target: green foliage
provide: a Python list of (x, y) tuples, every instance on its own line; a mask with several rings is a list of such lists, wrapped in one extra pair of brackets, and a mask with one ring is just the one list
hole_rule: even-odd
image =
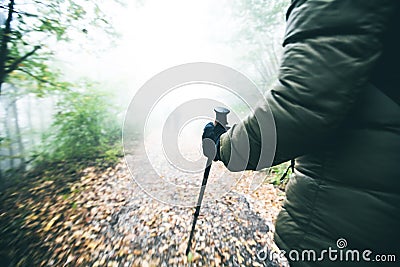
[(112, 26), (111, 17), (105, 12), (103, 1), (99, 0), (86, 1), (68, 0), (55, 0), (51, 1), (31, 0), (21, 1), (9, 0), (3, 2), (0, 7), (6, 17), (4, 24), (0, 28), (1, 43), (0, 48), (0, 85), (5, 82), (17, 85), (27, 91), (19, 94), (32, 92), (42, 97), (49, 92), (68, 89), (71, 85), (60, 80), (60, 72), (52, 64), (57, 50), (61, 45), (65, 48), (75, 46), (75, 48), (81, 49), (99, 38), (107, 39), (110, 46), (115, 39), (117, 35)]
[(57, 93), (61, 91), (66, 91), (73, 85), (69, 82), (63, 81), (61, 77), (61, 72), (55, 67), (47, 60), (42, 57), (50, 56), (50, 54), (41, 53), (43, 54), (38, 54), (32, 55), (30, 59), (25, 61), (23, 64), (21, 63), (18, 69), (10, 73), (7, 80), (21, 88), (25, 89), (16, 93), (22, 95), (32, 92), (39, 97), (43, 97), (54, 92)]
[(284, 21), (286, 9), (291, 1), (287, 0), (272, 0), (268, 1), (262, 0), (235, 0), (234, 4), (235, 6), (236, 15), (242, 19), (243, 23), (241, 28), (242, 32), (241, 31), (242, 36), (251, 42), (254, 42), (254, 36), (261, 35), (261, 34), (265, 36), (274, 34), (275, 28), (282, 24)]
[[(95, 159), (103, 157), (105, 162), (112, 164), (118, 160), (122, 150), (120, 143), (120, 127), (117, 123), (115, 110), (109, 103), (109, 96), (94, 91), (91, 85), (83, 84), (73, 81), (66, 81), (57, 61), (57, 53), (65, 50), (70, 51), (86, 49), (89, 53), (98, 51), (114, 44), (118, 36), (112, 25), (112, 15), (105, 9), (122, 5), (124, 0), (105, 1), (101, 0), (56, 0), (52, 1), (34, 0), (5, 0), (0, 3), (1, 20), (0, 31), (0, 100), (3, 94), (8, 98), (19, 99), (28, 94), (58, 100), (57, 109), (51, 129), (41, 144), (29, 149), (36, 149), (32, 158), (25, 154), (33, 151), (18, 152), (24, 153), (22, 160), (28, 159), (28, 169), (37, 166), (39, 171), (49, 167), (58, 168), (57, 162), (73, 170), (80, 161), (91, 160), (95, 163)], [(11, 137), (2, 133), (0, 140), (0, 148), (6, 149), (12, 146)], [(12, 159), (18, 156), (14, 150), (5, 159)], [(2, 86), (4, 82), (14, 86)], [(17, 88), (13, 92), (10, 88)]]
[(85, 91), (74, 91), (63, 94), (57, 105), (53, 123), (49, 133), (45, 136), (43, 149), (36, 156), (36, 162), (42, 163), (45, 162), (75, 161), (80, 162), (84, 161), (97, 160), (107, 161), (111, 164), (117, 161), (121, 155), (122, 151), (120, 143), (120, 139), (121, 135), (120, 130), (121, 128), (116, 119), (116, 110), (110, 103), (108, 95), (90, 89)]
[(281, 177), (282, 177), (289, 166), (290, 165), (290, 161), (289, 161), (273, 167), (270, 170), (270, 172), (266, 179), (267, 184), (268, 183), (271, 183), (280, 187), (284, 188), (288, 180), (288, 179), (290, 172), (288, 175), (283, 181), (281, 181)]
[(249, 67), (254, 76), (250, 77), (262, 88), (271, 84), (275, 77), (279, 62), (279, 53), (280, 55), (285, 22), (285, 12), (290, 3), (290, 0), (235, 0), (233, 6), (233, 12), (236, 18), (239, 22), (237, 33), (233, 40), (235, 44), (245, 51), (247, 51), (246, 56), (240, 60), (245, 63), (250, 63)]

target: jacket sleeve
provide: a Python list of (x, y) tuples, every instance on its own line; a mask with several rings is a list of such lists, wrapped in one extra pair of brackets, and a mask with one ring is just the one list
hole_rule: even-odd
[[(294, 0), (288, 10), (286, 31), (284, 42), (284, 52), (279, 71), (277, 85), (266, 93), (265, 101), (256, 107), (253, 113), (222, 136), (220, 144), (221, 158), (228, 169), (235, 171), (246, 169), (260, 169), (281, 163), (307, 153), (310, 149), (327, 140), (335, 131), (349, 112), (368, 82), (370, 74), (382, 52), (382, 41), (388, 22), (398, 6), (398, 0), (307, 0)], [(276, 132), (276, 144), (271, 144), (273, 138), (262, 138), (260, 129), (275, 126)], [(275, 147), (275, 154), (270, 161), (260, 158), (260, 154)], [(270, 111), (275, 122), (266, 126), (259, 122), (263, 116), (267, 116)], [(245, 156), (241, 149), (243, 143), (248, 143), (250, 151)], [(246, 163), (228, 163), (234, 155)]]

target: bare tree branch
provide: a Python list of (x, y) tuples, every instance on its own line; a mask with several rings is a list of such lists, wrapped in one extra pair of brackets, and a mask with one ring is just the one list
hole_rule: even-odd
[[(32, 13), (24, 12), (13, 9), (13, 13), (16, 13), (21, 15), (25, 15), (29, 17), (38, 17), (40, 16)], [(2, 9), (9, 10), (9, 7), (8, 6), (0, 5), (1, 10)]]
[(58, 85), (54, 83), (47, 80), (43, 79), (40, 77), (36, 75), (31, 73), (25, 69), (19, 68), (21, 69), (17, 69), (20, 71), (25, 73), (33, 78), (38, 81), (43, 83), (47, 83), (54, 86), (58, 86)]
[(21, 63), (36, 52), (37, 50), (41, 48), (41, 47), (42, 46), (38, 45), (34, 47), (35, 48), (20, 58), (16, 60), (10, 65), (9, 65), (5, 71), (7, 74), (10, 73), (16, 69), (17, 69), (19, 64)]

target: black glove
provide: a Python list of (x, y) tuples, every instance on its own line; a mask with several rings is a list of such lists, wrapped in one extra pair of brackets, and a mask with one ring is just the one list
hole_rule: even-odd
[(222, 125), (218, 123), (214, 124), (213, 122), (209, 122), (205, 127), (203, 131), (202, 140), (203, 149), (203, 153), (207, 158), (211, 158), (215, 161), (221, 160), (220, 155), (220, 136), (227, 131), (226, 130)]

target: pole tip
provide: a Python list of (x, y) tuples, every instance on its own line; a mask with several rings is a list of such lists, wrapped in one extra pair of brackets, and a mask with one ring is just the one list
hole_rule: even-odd
[(189, 252), (187, 255), (187, 260), (188, 262), (192, 262), (193, 258), (193, 256), (192, 252)]

